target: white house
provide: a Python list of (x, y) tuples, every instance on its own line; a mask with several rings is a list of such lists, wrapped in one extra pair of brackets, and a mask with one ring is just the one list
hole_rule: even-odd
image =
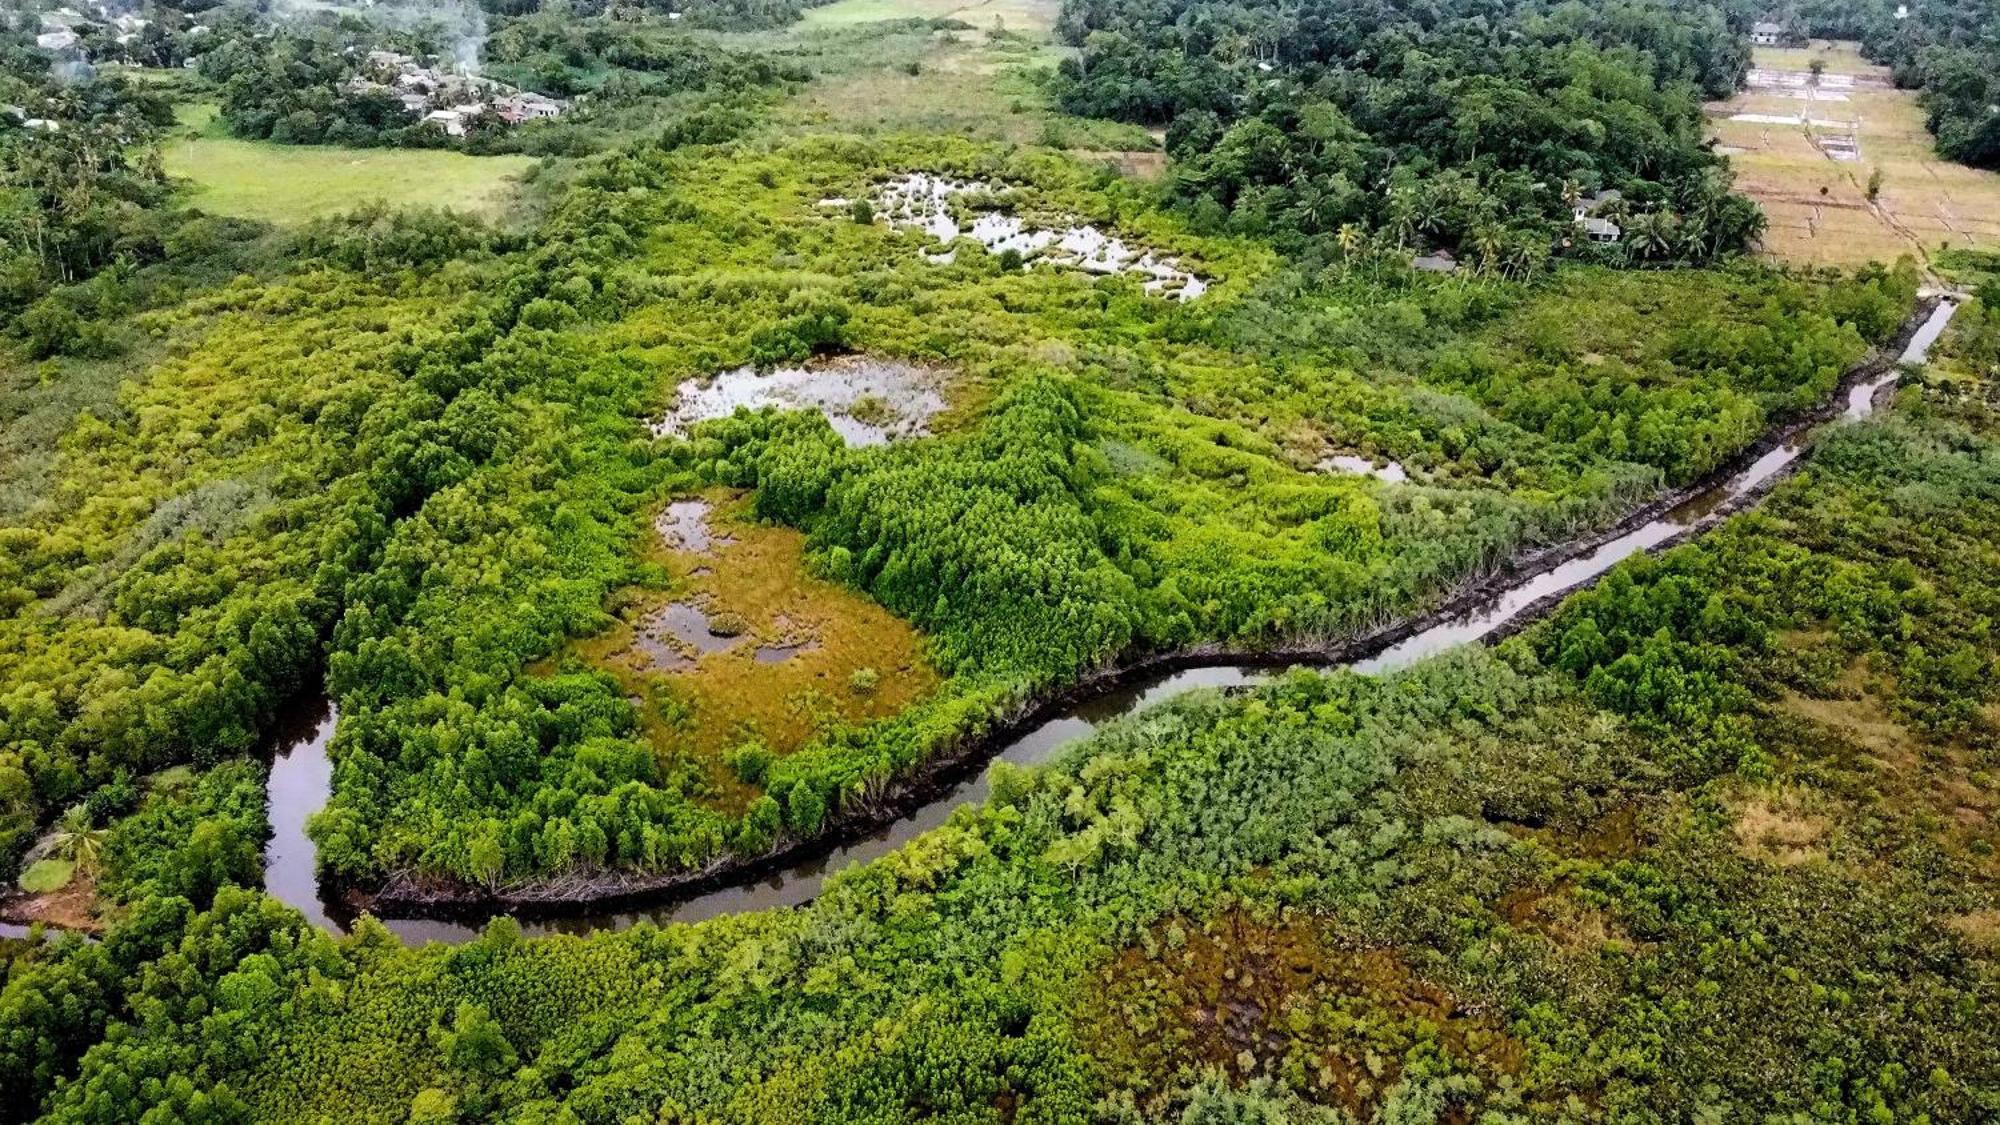
[(1616, 242), (1622, 237), (1622, 227), (1597, 213), (1609, 205), (1622, 201), (1622, 192), (1612, 189), (1598, 192), (1578, 200), (1573, 209), (1574, 222), (1590, 241), (1605, 243)]
[(1762, 21), (1754, 24), (1751, 31), (1751, 40), (1754, 45), (1765, 46), (1781, 46), (1789, 39), (1785, 28), (1779, 24), (1767, 21)]
[(60, 52), (71, 50), (77, 47), (81, 41), (78, 36), (71, 28), (64, 27), (56, 30), (39, 34), (36, 39), (36, 45), (39, 49)]
[(562, 113), (561, 103), (530, 92), (522, 91), (496, 101), (494, 107), (500, 117), (509, 124), (519, 124), (527, 121), (554, 118)]
[(426, 115), (425, 121), (442, 129), (447, 135), (455, 137), (465, 137), (472, 120), (484, 112), (484, 107), (476, 103), (456, 106), (446, 109), (435, 110)]
[(1622, 228), (1614, 222), (1597, 216), (1586, 216), (1578, 220), (1578, 224), (1587, 238), (1592, 242), (1605, 243), (1616, 243), (1622, 236)]
[(1449, 250), (1441, 249), (1432, 254), (1414, 256), (1411, 261), (1412, 268), (1419, 271), (1443, 274), (1453, 274), (1459, 269), (1455, 258)]

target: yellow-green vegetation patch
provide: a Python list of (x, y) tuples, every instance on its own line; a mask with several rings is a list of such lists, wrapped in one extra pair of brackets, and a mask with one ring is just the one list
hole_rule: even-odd
[(1781, 708), (1818, 725), (1885, 763), (1912, 760), (1921, 753), (1920, 741), (1892, 713), (1894, 685), (1870, 674), (1865, 660), (1854, 659), (1824, 698), (1788, 691), (1780, 700)]
[(1747, 855), (1780, 866), (1792, 866), (1824, 858), (1826, 841), (1832, 830), (1831, 821), (1813, 810), (1809, 795), (1794, 792), (1758, 790), (1744, 795), (1737, 804), (1734, 830), (1738, 847)]
[(584, 658), (611, 673), (641, 705), (642, 726), (656, 748), (701, 770), (729, 806), (739, 806), (750, 797), (760, 755), (787, 755), (832, 729), (888, 718), (931, 692), (941, 679), (924, 655), (924, 639), (913, 627), (860, 593), (807, 572), (801, 531), (753, 522), (742, 497), (718, 489), (707, 494), (705, 511), (683, 501), (663, 513), (658, 558), (674, 577), (670, 587), (629, 599), (613, 629), (577, 645)]
[(76, 864), (69, 860), (51, 857), (38, 860), (28, 866), (18, 878), (21, 889), (31, 894), (48, 894), (60, 889), (70, 882), (75, 873)]
[(520, 178), (536, 161), (524, 156), (471, 156), (451, 151), (283, 145), (208, 136), (181, 139), (164, 146), (163, 158), (168, 173), (192, 181), (191, 202), (207, 211), (286, 224), (347, 212), (373, 201), (395, 206), (444, 208), (491, 218), (501, 215), (516, 197)]

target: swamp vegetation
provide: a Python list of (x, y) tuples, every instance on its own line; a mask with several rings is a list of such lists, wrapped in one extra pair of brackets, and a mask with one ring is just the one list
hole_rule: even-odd
[[(501, 221), (387, 206), (276, 228), (190, 208), (151, 156), (172, 111), (153, 84), (193, 83), (246, 138), (424, 144), (321, 112), (365, 26), (227, 12), (195, 76), (91, 78), (64, 94), (25, 46), (0, 57), (0, 91), (61, 116), (64, 129), (0, 127), (0, 854), (58, 930), (0, 943), (0, 1119), (67, 1121), (1979, 1121), (2000, 1115), (1999, 638), (2000, 288), (1982, 286), (1882, 420), (1830, 429), (1765, 503), (1656, 558), (1636, 557), (1519, 635), (1379, 676), (1305, 673), (1139, 711), (1035, 769), (994, 766), (987, 799), (790, 909), (536, 939), (503, 917), (466, 945), (409, 948), (367, 916), (338, 936), (258, 889), (269, 822), (264, 749), (320, 695), (331, 704), (332, 795), (308, 828), (330, 887), (422, 897), (596, 889), (747, 864), (803, 839), (1089, 676), (1160, 653), (1323, 647), (1432, 610), (1525, 554), (1597, 534), (1817, 408), (1907, 322), (1923, 280), (1910, 262), (1846, 272), (1777, 269), (1741, 258), (1758, 218), (1699, 139), (1698, 102), (1741, 78), (1745, 11), (1697, 1), (1380, 10), (1071, 2), (1055, 21), (1074, 53), (1034, 82), (1054, 128), (1117, 138), (1160, 124), (1171, 161), (1155, 183), (1041, 145), (804, 125), (772, 108), (816, 75), (774, 32), (796, 3), (492, 9), (494, 67), (603, 99), (564, 127), (467, 142), (548, 156)], [(909, 18), (880, 35), (964, 46), (955, 20)], [(1625, 225), (1612, 243), (1575, 239), (1586, 195)], [(897, 194), (930, 181), (959, 185), (919, 216)], [(1456, 253), (1453, 273), (1412, 268), (1434, 250)]]

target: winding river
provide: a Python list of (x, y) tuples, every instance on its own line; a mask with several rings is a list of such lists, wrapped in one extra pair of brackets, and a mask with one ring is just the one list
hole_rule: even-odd
[[(1532, 574), (1471, 610), (1438, 623), (1347, 667), (1366, 675), (1395, 671), (1425, 658), (1515, 627), (1557, 596), (1585, 586), (1628, 557), (1666, 545), (1714, 523), (1756, 497), (1800, 458), (1811, 428), (1775, 447), (1734, 475), (1662, 514), (1550, 569)], [(624, 912), (592, 911), (589, 907), (523, 924), (528, 933), (579, 933), (649, 922), (693, 921), (730, 913), (801, 904), (815, 897), (828, 873), (881, 856), (942, 823), (959, 806), (984, 800), (989, 789), (983, 770), (883, 830), (760, 878), (650, 908)], [(322, 703), (274, 757), (269, 785), (273, 835), (265, 852), (267, 889), (323, 926), (345, 928), (345, 913), (321, 901), (312, 845), (304, 833), (305, 820), (327, 800), (332, 772), (326, 751), (336, 716)], [(1014, 739), (992, 757), (1017, 765), (1035, 765), (1111, 721), (1195, 689), (1236, 687), (1261, 682), (1288, 670), (1284, 667), (1249, 667), (1221, 656), (1216, 662), (1162, 674), (1097, 694)], [(381, 921), (406, 942), (465, 941), (477, 935), (479, 926), (460, 921), (387, 917)], [(1914, 333), (1899, 360), (1920, 365), (1947, 324), (1957, 304), (1945, 299)], [(1851, 386), (1841, 418), (1858, 419), (1873, 413), (1877, 397), (1898, 378), (1896, 368)]]

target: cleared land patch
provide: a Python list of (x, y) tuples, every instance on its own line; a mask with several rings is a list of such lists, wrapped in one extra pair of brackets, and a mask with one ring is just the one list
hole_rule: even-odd
[(1746, 797), (1740, 804), (1735, 830), (1738, 845), (1745, 854), (1781, 866), (1790, 866), (1825, 857), (1824, 843), (1833, 827), (1826, 818), (1807, 810), (1801, 798), (1793, 794), (1760, 792)]
[(923, 131), (1068, 149), (1083, 154), (1113, 154), (1143, 173), (1149, 159), (1162, 159), (1157, 141), (1138, 125), (1073, 117), (1056, 112), (1041, 77), (1072, 52), (1052, 36), (1059, 5), (1048, 0), (844, 0), (809, 10), (798, 24), (778, 31), (729, 34), (720, 40), (742, 47), (811, 59), (816, 78), (793, 100), (784, 116), (789, 129), (810, 133), (829, 126), (860, 131)]
[[(1817, 41), (1809, 48), (1757, 48), (1746, 91), (1708, 107), (1713, 135), (1734, 166), (1737, 188), (1762, 204), (1770, 223), (1762, 245), (1771, 256), (1788, 262), (1851, 265), (1912, 254), (1926, 262), (1942, 248), (2000, 247), (2000, 176), (1938, 158), (1913, 91), (1895, 89), (1887, 68), (1863, 61), (1852, 44)], [(1867, 185), (1879, 170), (1879, 189), (1872, 200)], [(1815, 59), (1823, 65), (1822, 75), (1810, 73)]]
[(492, 218), (503, 212), (514, 198), (518, 179), (537, 160), (524, 156), (475, 157), (454, 151), (282, 145), (209, 135), (213, 107), (197, 107), (181, 119), (202, 133), (165, 144), (162, 155), (167, 173), (193, 181), (192, 202), (208, 212), (288, 224), (345, 212), (377, 200), (395, 206), (446, 208)]
[(835, 3), (807, 9), (799, 24), (804, 29), (852, 26), (865, 23), (904, 19), (956, 19), (983, 31), (999, 26), (1007, 30), (1046, 32), (1053, 28), (1059, 6), (1043, 0), (868, 0), (839, 0)]

